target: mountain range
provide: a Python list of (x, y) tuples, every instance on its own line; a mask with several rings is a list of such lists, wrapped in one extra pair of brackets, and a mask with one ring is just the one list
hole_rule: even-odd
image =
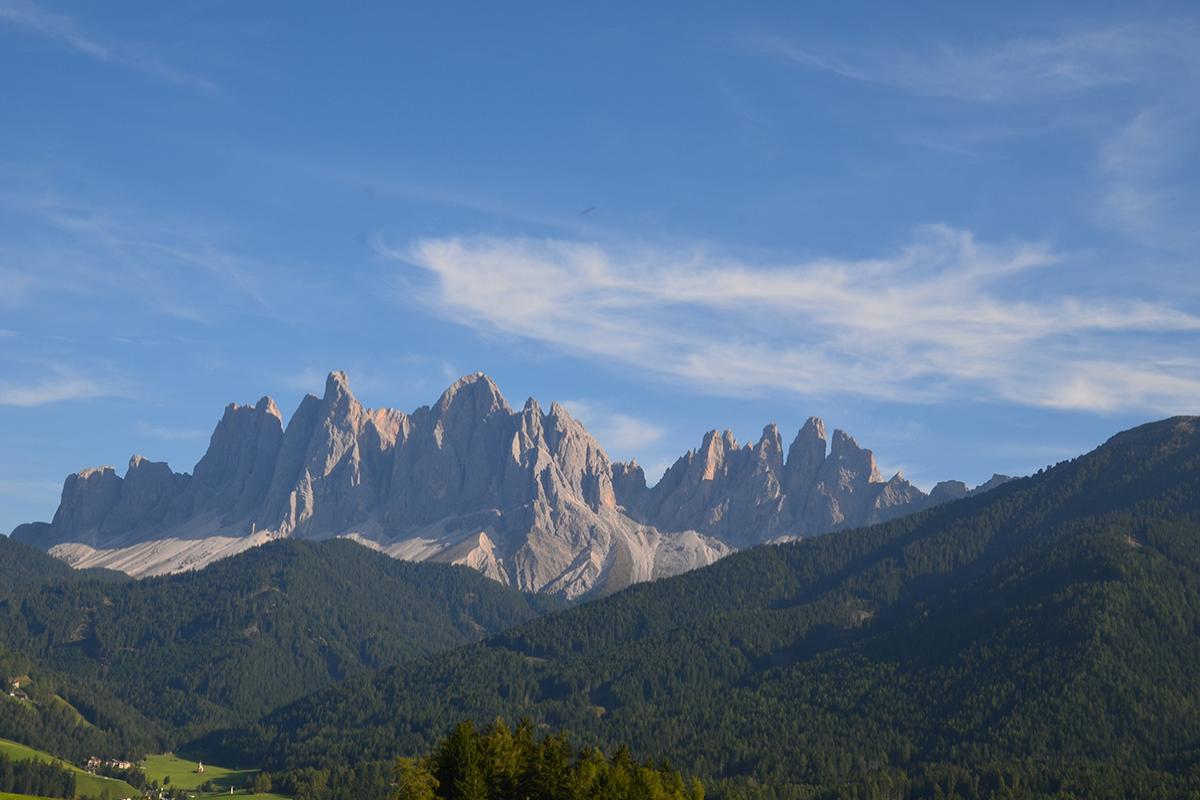
[[(747, 548), (713, 564), (582, 603), (517, 591), (464, 566), (400, 561), (341, 537), (322, 542), (289, 535), (197, 569), (136, 580), (111, 570), (78, 570), (20, 541), (0, 536), (0, 677), (21, 691), (0, 695), (0, 736), (81, 762), (89, 756), (127, 757), (170, 750), (209, 763), (265, 769), (295, 800), (383, 800), (391, 795), (394, 757), (425, 753), (463, 721), (565, 733), (579, 747), (633, 752), (702, 779), (707, 796), (727, 800), (863, 797), (1193, 797), (1200, 788), (1200, 647), (1200, 417), (1178, 417), (1123, 432), (1089, 454), (979, 493), (866, 527)], [(619, 513), (663, 513), (644, 500)]]
[(270, 396), (252, 405), (229, 404), (213, 433), (207, 450), (190, 475), (135, 455), (122, 476), (106, 465), (69, 475), (52, 522), (18, 525), (11, 537), (42, 548), (78, 567), (105, 567), (141, 576), (193, 569), (275, 539), (348, 537), (401, 559), (465, 564), (508, 586), (571, 598), (607, 594), (631, 584), (707, 565), (738, 549), (884, 521), (993, 487), (1007, 479), (1000, 475), (973, 491), (957, 481), (941, 482), (927, 495), (898, 474), (885, 481), (871, 452), (837, 429), (829, 442), (823, 421), (810, 417), (785, 452), (778, 427), (768, 424), (757, 443), (739, 444), (730, 432), (709, 431), (698, 448), (678, 459), (652, 487), (638, 464), (611, 461), (597, 440), (557, 402), (546, 413), (531, 397), (519, 411), (511, 408), (491, 379), (479, 372), (456, 381), (433, 405), (410, 412), (362, 407), (342, 372), (331, 372), (322, 397), (305, 396), (287, 424)]
[(701, 777), (716, 797), (756, 799), (868, 797), (1195, 797), (1200, 785), (1200, 495), (1200, 417), (1167, 419), (1122, 433), (1092, 452), (988, 492), (875, 526), (740, 552), (709, 567), (636, 587), (524, 623), (476, 644), (376, 673), (364, 673), (288, 706), (243, 729), (212, 734), (202, 744), (213, 752), (289, 771), (368, 762), (429, 747), (453, 719), (533, 719), (591, 747), (626, 741), (636, 751)]

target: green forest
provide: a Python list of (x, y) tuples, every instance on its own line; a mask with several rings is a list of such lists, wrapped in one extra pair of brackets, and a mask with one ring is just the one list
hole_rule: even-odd
[(667, 766), (636, 762), (627, 748), (618, 746), (609, 757), (598, 750), (574, 752), (565, 734), (536, 737), (532, 723), (524, 719), (513, 731), (500, 719), (481, 732), (469, 721), (460, 724), (424, 758), (399, 758), (392, 777), (397, 800), (505, 800), (510, 797), (543, 800), (703, 800), (704, 789), (698, 780), (689, 781)]
[(268, 770), (274, 790), (304, 800), (384, 800), (401, 784), (410, 797), (520, 797), (547, 758), (554, 761), (553, 797), (695, 797), (697, 777), (708, 797), (772, 799), (886, 797), (1195, 797), (1200, 784), (1200, 432), (1195, 419), (1173, 419), (1125, 432), (1090, 454), (972, 497), (882, 525), (741, 552), (706, 568), (570, 608), (508, 590), (468, 569), (398, 562), (349, 542), (278, 542), (189, 574), (137, 581), (67, 571), (47, 556), (6, 541), (0, 569), (14, 576), (0, 585), (0, 670), (23, 678), (23, 698), (0, 697), (0, 734), (78, 761), (87, 755), (138, 755), (172, 746), (194, 759)]
[[(76, 759), (95, 753), (116, 755), (170, 749), (214, 727), (251, 721), (273, 709), (361, 671), (383, 667), (471, 642), (558, 607), (555, 601), (510, 590), (465, 567), (401, 562), (342, 539), (325, 542), (279, 541), (217, 563), (202, 571), (134, 581), (86, 572), (74, 573), (58, 560), (0, 536), (0, 670), (7, 676), (32, 674), (32, 707), (0, 702), (0, 728), (15, 738)], [(43, 568), (48, 579), (39, 582), (31, 577)]]
[(73, 798), (76, 793), (76, 777), (70, 770), (52, 764), (34, 760), (14, 760), (0, 753), (0, 792), (59, 798)]
[(530, 718), (569, 733), (585, 746), (614, 747), (618, 742), (704, 778), (712, 794), (729, 797), (918, 796), (989, 796), (1004, 788), (1028, 796), (1184, 796), (1200, 788), (1200, 647), (1200, 441), (1194, 420), (1172, 420), (1127, 432), (1091, 454), (982, 495), (884, 525), (739, 553), (707, 569), (630, 589), (608, 599), (566, 610), (412, 666), (365, 674), (271, 714), (255, 725), (206, 737), (203, 746), (250, 755), (278, 771), (379, 760), (432, 747), (456, 719)]

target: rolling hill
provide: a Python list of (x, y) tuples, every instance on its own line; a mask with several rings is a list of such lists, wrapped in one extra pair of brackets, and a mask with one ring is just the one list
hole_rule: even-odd
[[(267, 544), (197, 571), (135, 581), (73, 580), (52, 568), (49, 583), (0, 597), (0, 651), (13, 659), (8, 671), (33, 670), (40, 683), (57, 682), (87, 724), (148, 733), (150, 740), (167, 746), (216, 725), (248, 720), (362, 670), (383, 667), (470, 642), (529, 619), (559, 603), (549, 598), (535, 598), (502, 586), (465, 567), (401, 562), (346, 540), (311, 542), (295, 540)], [(130, 712), (118, 723), (108, 726), (95, 697), (121, 702)], [(25, 557), (56, 560), (31, 550)]]

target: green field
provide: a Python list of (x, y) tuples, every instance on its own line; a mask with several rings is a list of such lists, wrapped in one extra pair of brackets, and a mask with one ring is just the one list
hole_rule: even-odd
[[(253, 769), (233, 770), (205, 763), (205, 773), (196, 773), (197, 762), (180, 758), (171, 753), (146, 757), (139, 765), (150, 781), (158, 781), (161, 786), (166, 778), (170, 779), (169, 786), (181, 789), (196, 789), (195, 798), (212, 798), (229, 795), (230, 788), (235, 789), (235, 796), (245, 800), (289, 800), (281, 794), (248, 794), (252, 779), (260, 772)], [(210, 793), (199, 792), (198, 787), (210, 781), (216, 789)]]
[(49, 798), (43, 798), (39, 796), (25, 795), (0, 792), (0, 800), (59, 800), (61, 799)]
[(46, 753), (12, 741), (0, 739), (0, 752), (13, 760), (35, 760), (57, 764), (74, 772), (77, 779), (76, 794), (98, 797), (103, 797), (106, 793), (114, 798), (133, 797), (140, 797), (142, 793), (123, 781), (93, 775), (70, 763)]
[(157, 780), (161, 786), (166, 778), (170, 779), (169, 785), (176, 788), (193, 789), (209, 781), (227, 795), (230, 787), (241, 789), (248, 787), (258, 770), (232, 770), (209, 764), (205, 764), (205, 772), (201, 774), (196, 773), (197, 762), (185, 760), (172, 754), (164, 754), (146, 757), (139, 765), (150, 781)]

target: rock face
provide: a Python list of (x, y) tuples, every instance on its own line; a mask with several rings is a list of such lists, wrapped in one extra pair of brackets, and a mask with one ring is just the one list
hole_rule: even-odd
[[(628, 585), (709, 564), (740, 547), (878, 521), (925, 507), (932, 500), (899, 476), (882, 481), (871, 453), (837, 430), (828, 454), (823, 423), (811, 418), (784, 455), (779, 430), (769, 425), (756, 445), (739, 446), (730, 433), (708, 433), (699, 449), (682, 457), (653, 488), (635, 463), (611, 463), (598, 442), (558, 403), (545, 413), (533, 399), (514, 411), (488, 377), (479, 372), (458, 380), (432, 405), (410, 413), (362, 407), (341, 372), (330, 373), (322, 398), (306, 395), (285, 428), (276, 404), (266, 396), (253, 406), (228, 405), (192, 475), (176, 474), (165, 464), (133, 456), (123, 477), (107, 466), (68, 476), (53, 522), (21, 525), (12, 536), (46, 549), (78, 566), (104, 566), (144, 575), (194, 568), (276, 537), (349, 537), (400, 558), (466, 564), (510, 586), (574, 597), (611, 592)], [(957, 489), (947, 488), (938, 499), (953, 499)]]
[(956, 498), (945, 490), (936, 498), (921, 491), (898, 474), (885, 481), (879, 473), (872, 451), (861, 448), (849, 434), (835, 429), (830, 448), (822, 420), (810, 417), (783, 455), (782, 441), (777, 426), (767, 425), (757, 443), (738, 444), (731, 432), (710, 431), (699, 446), (674, 463), (656, 486), (648, 489), (640, 467), (618, 464), (614, 468), (619, 501), (635, 517), (663, 531), (695, 530), (740, 548), (772, 540), (803, 537), (884, 521)]

